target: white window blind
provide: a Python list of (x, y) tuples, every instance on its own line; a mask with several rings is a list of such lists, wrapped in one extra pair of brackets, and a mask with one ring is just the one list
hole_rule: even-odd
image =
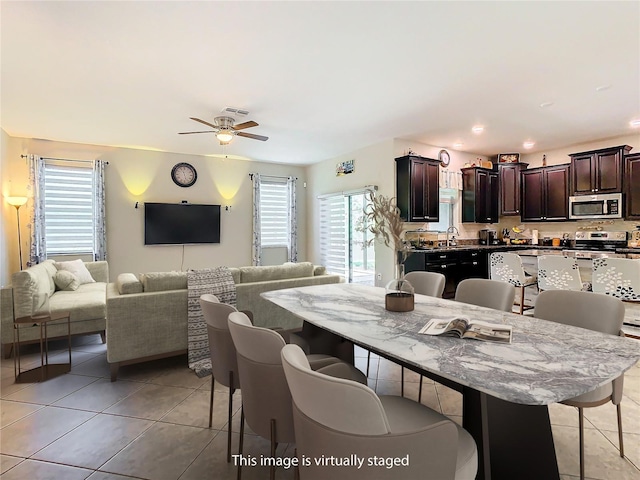
[(260, 227), (261, 243), (262, 247), (287, 247), (289, 242), (289, 214), (290, 210), (289, 201), (289, 192), (286, 178), (282, 181), (267, 179), (262, 179), (260, 187)]
[(45, 186), (44, 190), (45, 204), (44, 212), (47, 255), (84, 254), (92, 254), (94, 250), (93, 183), (93, 171), (91, 167), (65, 166), (54, 164), (45, 164), (44, 172), (45, 178)]
[(319, 198), (320, 214), (320, 246), (321, 264), (325, 266), (328, 273), (341, 275), (346, 278), (348, 277), (349, 261), (349, 241), (347, 223), (348, 219), (347, 210), (347, 198), (342, 194), (332, 195)]

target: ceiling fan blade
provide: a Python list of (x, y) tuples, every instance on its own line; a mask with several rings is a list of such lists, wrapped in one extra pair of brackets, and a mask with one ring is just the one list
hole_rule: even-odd
[(249, 133), (239, 132), (235, 134), (238, 136), (264, 141), (268, 140), (268, 137), (260, 135), (251, 134)]
[(202, 131), (184, 132), (180, 132), (178, 133), (182, 135), (185, 134), (190, 134), (207, 133), (216, 133), (215, 131), (209, 130), (207, 131)]
[(258, 126), (259, 124), (254, 121), (249, 121), (233, 126), (233, 130), (240, 130), (252, 127)]
[(215, 129), (219, 128), (215, 125), (201, 119), (193, 117), (190, 117), (190, 119), (201, 123), (211, 127)]

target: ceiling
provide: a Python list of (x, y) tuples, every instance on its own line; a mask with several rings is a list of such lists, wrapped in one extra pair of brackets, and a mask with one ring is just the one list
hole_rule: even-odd
[[(203, 155), (224, 154), (277, 163), (310, 164), (395, 137), (482, 155), (524, 151), (523, 141), (535, 141), (532, 153), (633, 133), (628, 122), (640, 117), (640, 2), (122, 2), (1, 2), (1, 127), (12, 136)], [(207, 129), (188, 117), (212, 120), (226, 107), (245, 109), (259, 126), (245, 131), (270, 137), (266, 143), (239, 137), (223, 149), (211, 134), (181, 135), (177, 132)], [(481, 135), (473, 135), (470, 127), (479, 124), (486, 128)]]

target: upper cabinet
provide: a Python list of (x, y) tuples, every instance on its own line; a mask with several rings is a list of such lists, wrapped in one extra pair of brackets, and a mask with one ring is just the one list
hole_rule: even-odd
[(630, 151), (632, 147), (625, 145), (597, 150), (570, 154), (572, 171), (571, 188), (574, 195), (587, 195), (613, 193), (622, 193), (623, 187), (624, 155)]
[(520, 185), (521, 183), (520, 172), (526, 169), (529, 164), (523, 163), (499, 163), (498, 166), (500, 190), (499, 198), (500, 204), (499, 212), (501, 216), (520, 216)]
[(491, 223), (498, 223), (498, 219), (499, 173), (492, 170), (478, 167), (462, 168), (463, 180), (462, 209), (462, 222)]
[(439, 218), (439, 160), (409, 155), (396, 158), (396, 187), (397, 205), (400, 210), (402, 219), (411, 222), (437, 222)]
[(626, 214), (625, 218), (629, 220), (640, 220), (640, 153), (636, 153), (625, 157), (625, 172)]
[(522, 206), (521, 218), (523, 222), (528, 221), (560, 221), (568, 219), (568, 201), (570, 164), (529, 169), (521, 172)]

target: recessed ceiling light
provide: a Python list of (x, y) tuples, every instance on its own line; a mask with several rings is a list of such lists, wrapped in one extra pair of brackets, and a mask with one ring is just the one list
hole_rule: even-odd
[(633, 128), (640, 128), (640, 119), (635, 119), (631, 121), (630, 122), (630, 126)]
[(463, 146), (463, 143), (461, 142), (457, 142), (452, 145), (456, 148), (459, 148)]
[(523, 147), (526, 149), (531, 149), (535, 144), (536, 143), (531, 141), (527, 141), (523, 143)]
[(541, 103), (540, 106), (542, 108), (546, 108), (551, 106), (555, 103), (553, 102), (543, 102), (545, 103)]
[(607, 84), (603, 85), (597, 86), (595, 90), (598, 92), (604, 91), (609, 89), (613, 86), (609, 84)]
[(472, 127), (472, 132), (475, 134), (480, 134), (483, 132), (484, 128), (484, 127), (480, 125), (477, 125)]

